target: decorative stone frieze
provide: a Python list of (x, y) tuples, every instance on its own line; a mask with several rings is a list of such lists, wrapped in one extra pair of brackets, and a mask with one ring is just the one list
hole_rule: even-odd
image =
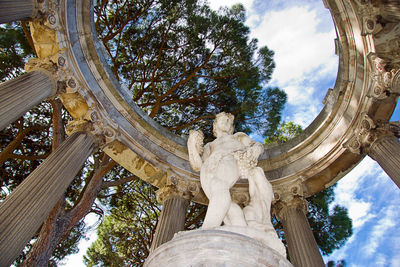
[(400, 22), (400, 3), (396, 0), (355, 0), (358, 7), (358, 13), (362, 20), (362, 35), (372, 34), (376, 34), (383, 30), (387, 25), (387, 24)]

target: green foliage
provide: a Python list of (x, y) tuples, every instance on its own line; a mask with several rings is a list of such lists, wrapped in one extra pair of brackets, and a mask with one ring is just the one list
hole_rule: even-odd
[(296, 125), (294, 122), (290, 121), (288, 122), (282, 122), (272, 135), (266, 137), (264, 141), (265, 144), (267, 144), (275, 142), (280, 143), (284, 143), (292, 139), (296, 136), (303, 132), (303, 130), (301, 126), (300, 125)]
[[(110, 210), (99, 227), (97, 231), (98, 238), (87, 251), (85, 258), (84, 256), (85, 263), (89, 266), (142, 266), (149, 253), (149, 251), (153, 237), (159, 218), (161, 207), (157, 202), (156, 198), (155, 187), (136, 177), (131, 182), (109, 189), (100, 195), (102, 203), (107, 203)], [(195, 203), (190, 203), (185, 224), (185, 229), (190, 230), (198, 228), (201, 226), (206, 211), (206, 207)], [(126, 170), (121, 169), (122, 173), (126, 173)]]
[(11, 24), (2, 24), (0, 27), (0, 80), (1, 82), (17, 76), (22, 72), (27, 58), (33, 55), (33, 51), (28, 42), (20, 25), (15, 23)]
[(327, 267), (346, 267), (346, 264), (345, 260), (340, 260), (338, 261), (330, 261), (327, 263)]
[(273, 61), (273, 52), (266, 47), (257, 50), (257, 39), (249, 39), (249, 28), (244, 25), (245, 17), (244, 7), (240, 4), (214, 12), (203, 1), (193, 0), (171, 0), (113, 1), (102, 1), (95, 7), (96, 17), (96, 29), (110, 57), (110, 64), (115, 76), (133, 92), (133, 100), (160, 124), (177, 133), (187, 132), (194, 124), (204, 130), (210, 136), (211, 131), (210, 120), (220, 111), (231, 112), (236, 116), (236, 131), (244, 131), (257, 130), (267, 134), (280, 122), (280, 113), (286, 101), (286, 94), (277, 88), (263, 88), (270, 79), (275, 65)]
[[(0, 186), (2, 190), (0, 193), (0, 200), (4, 199), (8, 193), (15, 189), (17, 185), (21, 183), (43, 160), (48, 155), (51, 150), (51, 136), (49, 136), (51, 124), (51, 107), (49, 103), (44, 102), (35, 107), (4, 130), (0, 131), (0, 151), (3, 152), (4, 161), (0, 165)], [(22, 139), (18, 142), (13, 150), (9, 154), (5, 150), (12, 142), (20, 137)]]
[(97, 230), (98, 238), (88, 250), (87, 254), (84, 258), (85, 262), (88, 266), (142, 266), (143, 262), (147, 258), (148, 254), (160, 211), (160, 207), (156, 202), (155, 187), (137, 178), (130, 183), (114, 188), (115, 192), (110, 197), (110, 215), (107, 215)]
[(348, 215), (347, 208), (337, 205), (335, 205), (330, 211), (329, 206), (334, 201), (334, 186), (332, 186), (308, 198), (309, 204), (309, 212), (307, 216), (315, 238), (320, 249), (324, 255), (330, 255), (334, 250), (343, 246), (347, 240), (352, 234), (352, 222)]

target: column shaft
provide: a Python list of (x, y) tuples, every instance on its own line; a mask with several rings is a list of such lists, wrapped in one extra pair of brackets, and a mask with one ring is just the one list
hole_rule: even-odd
[(80, 132), (73, 134), (58, 148), (37, 168), (10, 194), (0, 206), (0, 266), (9, 266), (19, 254), (37, 231), (50, 212), (67, 188), (78, 172), (89, 155), (92, 153), (95, 146), (92, 137), (85, 133)]
[(185, 222), (187, 209), (189, 204), (189, 202), (186, 198), (178, 196), (174, 196), (165, 200), (163, 206), (160, 217), (152, 243), (151, 247), (150, 252), (154, 251), (157, 247), (164, 243), (169, 241), (173, 238), (174, 234), (180, 231), (184, 230), (184, 226)]
[(318, 267), (325, 266), (321, 255), (305, 214), (300, 206), (290, 205), (289, 206), (283, 207), (280, 213), (280, 219), (283, 225), (284, 231), (288, 246), (290, 260), (295, 267)]
[(400, 144), (399, 139), (392, 135), (387, 135), (377, 139), (370, 147), (368, 153), (369, 156), (378, 162), (378, 163), (400, 189)]
[(22, 75), (12, 80), (0, 84), (0, 130), (2, 130), (26, 112), (56, 92), (56, 84), (49, 76), (42, 72), (38, 71), (33, 71)]
[(382, 15), (387, 20), (395, 22), (400, 21), (400, 4), (399, 0), (382, 0), (380, 4)]
[(38, 11), (34, 0), (0, 0), (0, 23), (6, 23), (14, 21), (30, 19), (35, 17)]

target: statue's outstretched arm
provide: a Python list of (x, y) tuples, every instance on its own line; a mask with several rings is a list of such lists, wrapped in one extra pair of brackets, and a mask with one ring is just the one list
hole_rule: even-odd
[(189, 157), (189, 161), (191, 166), (194, 171), (200, 171), (203, 162), (201, 156), (203, 152), (203, 142), (204, 136), (202, 132), (200, 131), (190, 130), (189, 135), (188, 142), (187, 142)]

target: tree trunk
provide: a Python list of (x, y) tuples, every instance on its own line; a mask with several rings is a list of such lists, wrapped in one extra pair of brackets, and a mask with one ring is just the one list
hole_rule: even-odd
[(30, 251), (22, 266), (26, 267), (47, 266), (49, 260), (59, 242), (66, 238), (73, 227), (83, 218), (88, 214), (98, 194), (101, 189), (103, 176), (115, 165), (115, 162), (105, 155), (104, 155), (101, 166), (95, 170), (93, 175), (86, 185), (77, 201), (77, 204), (69, 212), (65, 212), (62, 204), (65, 200), (63, 199), (59, 201), (50, 214), (43, 225), (37, 240)]

